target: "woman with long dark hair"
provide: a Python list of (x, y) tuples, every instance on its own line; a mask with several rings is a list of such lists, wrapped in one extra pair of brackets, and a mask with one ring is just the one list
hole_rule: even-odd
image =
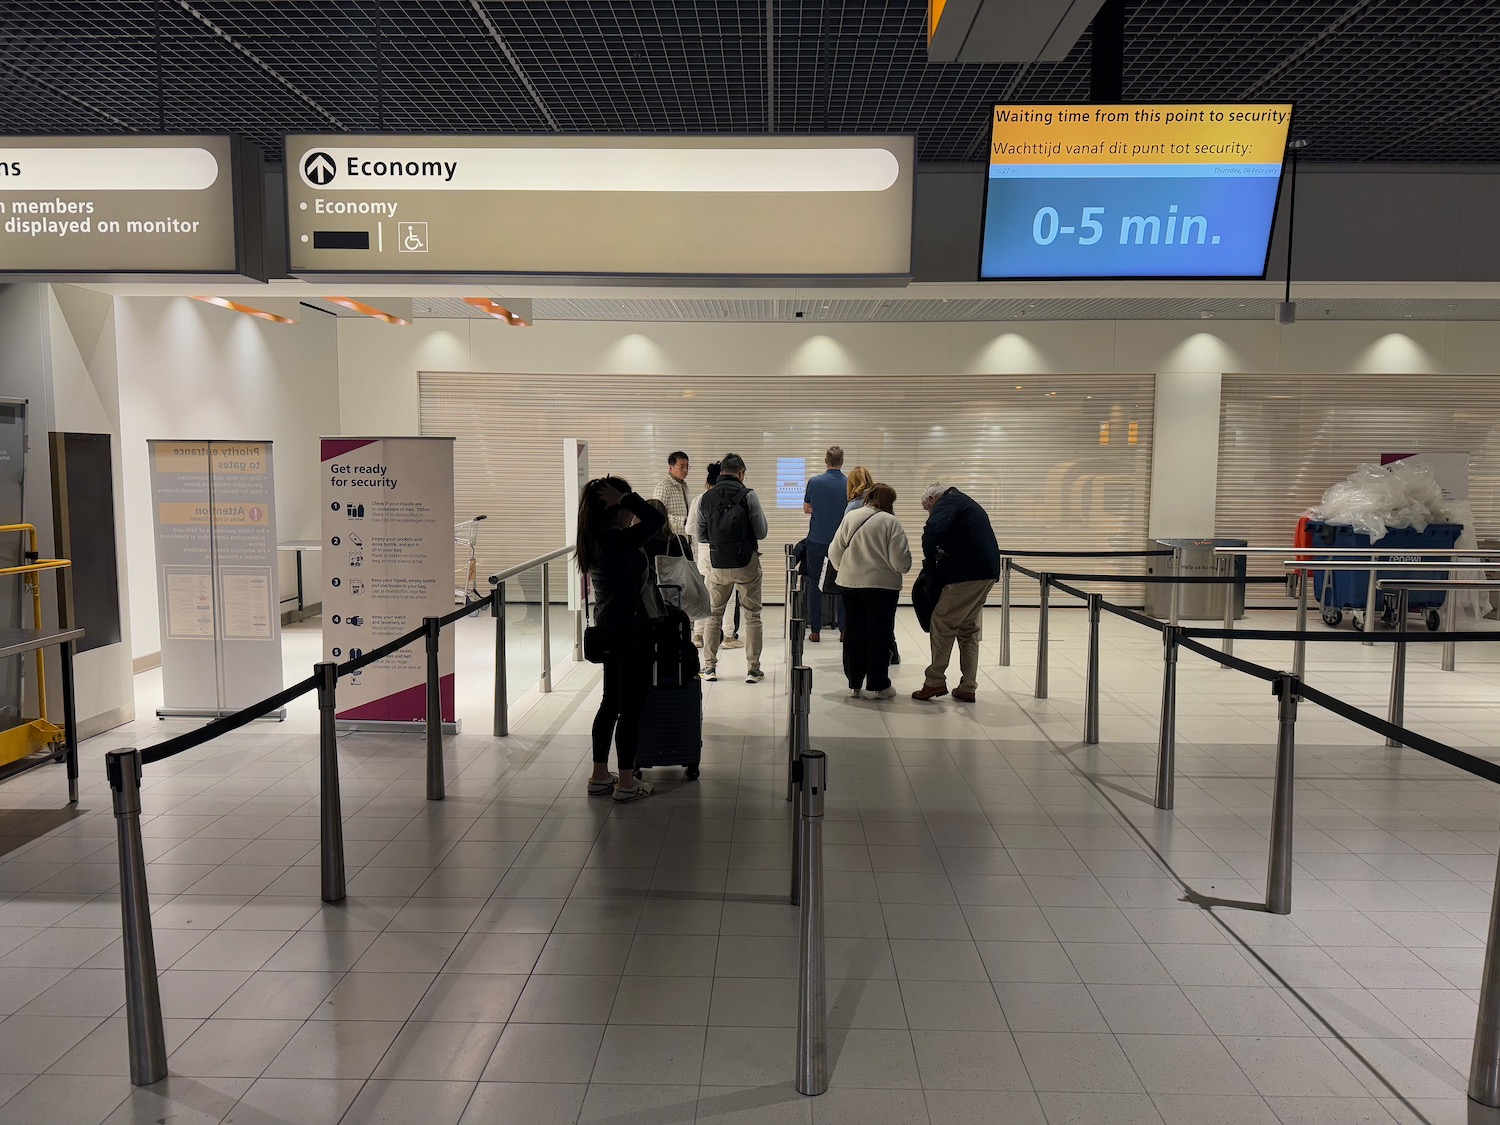
[[(660, 611), (645, 545), (667, 525), (667, 519), (620, 478), (610, 476), (588, 481), (582, 492), (578, 512), (575, 558), (579, 569), (586, 575), (594, 597), (594, 625), (604, 634), (603, 694), (592, 728), (593, 769), (587, 788), (591, 796), (609, 796), (622, 803), (643, 798), (652, 792), (651, 786), (636, 779), (633, 772), (642, 709), (650, 683), (654, 654), (650, 622)], [(608, 767), (609, 744), (614, 737), (619, 775), (612, 774)]]

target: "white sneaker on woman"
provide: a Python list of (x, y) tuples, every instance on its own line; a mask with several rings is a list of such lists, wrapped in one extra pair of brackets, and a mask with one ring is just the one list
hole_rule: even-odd
[(862, 698), (862, 694), (859, 688), (852, 687), (848, 689), (848, 697), (854, 699)]
[(871, 692), (867, 693), (867, 698), (875, 700), (884, 700), (894, 698), (897, 692), (893, 685), (876, 692)]

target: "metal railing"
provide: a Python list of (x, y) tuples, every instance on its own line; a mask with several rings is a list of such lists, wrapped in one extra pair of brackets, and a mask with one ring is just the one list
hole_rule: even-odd
[[(1136, 550), (1065, 550), (1053, 551), (1030, 549), (1002, 550), (1000, 560), (1000, 606), (999, 667), (1009, 667), (1011, 662), (1012, 571), (1016, 570), (1029, 575), (1036, 573), (1023, 567), (1013, 566), (1012, 558), (1081, 558), (1102, 560), (1145, 557), (1173, 557), (1175, 574), (1180, 556), (1180, 550), (1161, 548)], [(1041, 595), (1044, 600), (1046, 595), (1044, 590)]]
[[(551, 565), (560, 560), (571, 559), (575, 549), (572, 545), (567, 545), (490, 576), (491, 593), (487, 598), (495, 624), (495, 647), (496, 679), (492, 731), (493, 737), (506, 737), (510, 734), (508, 687), (509, 678), (506, 655), (507, 625), (504, 611), (506, 604), (506, 582), (536, 568), (541, 567), (541, 663), (537, 689), (544, 694), (553, 691), (551, 649), (550, 580)], [(582, 602), (572, 610), (574, 621), (573, 661), (582, 662), (582, 640), (585, 623)]]
[[(1277, 702), (1277, 736), (1264, 909), (1270, 913), (1291, 914), (1294, 861), (1295, 731), (1299, 701), (1305, 701), (1385, 737), (1388, 745), (1406, 746), (1489, 782), (1500, 784), (1500, 765), (1400, 726), (1400, 708), (1393, 708), (1393, 717), (1384, 719), (1309, 686), (1300, 674), (1272, 669), (1208, 646), (1203, 640), (1228, 639), (1233, 630), (1188, 628), (1162, 623), (1059, 581), (1062, 575), (1032, 574), (1043, 584), (1084, 599), (1089, 606), (1088, 668), (1085, 678), (1085, 742), (1098, 742), (1098, 619), (1106, 611), (1163, 633), (1164, 641), (1163, 709), (1158, 754), (1156, 807), (1171, 809), (1174, 776), (1172, 724), (1175, 720), (1175, 666), (1178, 647), (1269, 683)], [(1470, 1100), (1500, 1109), (1500, 867), (1497, 863), (1468, 1088)], [(1412, 589), (1500, 589), (1500, 582), (1469, 582), (1415, 579), (1381, 580), (1380, 587), (1398, 595), (1398, 632), (1371, 639), (1372, 643), (1392, 643), (1398, 656), (1393, 659), (1393, 690), (1404, 671), (1404, 654), (1409, 643), (1500, 641), (1500, 631), (1415, 635), (1405, 632), (1405, 595)], [(1359, 634), (1311, 633), (1301, 630), (1240, 630), (1241, 639), (1358, 642)], [(1289, 569), (1308, 566), (1305, 559), (1286, 562)], [(1235, 577), (1215, 577), (1222, 582), (1245, 581)], [(1412, 568), (1434, 569), (1431, 564), (1412, 564)], [(1121, 576), (1100, 576), (1095, 579), (1118, 580)], [(1065, 576), (1081, 582), (1091, 576)]]
[(320, 889), (322, 900), (333, 904), (347, 897), (337, 736), (337, 680), (350, 676), (418, 642), (424, 642), (426, 658), (425, 697), (426, 799), (445, 800), (441, 674), (442, 630), (489, 606), (496, 621), (495, 736), (508, 734), (508, 716), (504, 602), (504, 580), (540, 565), (543, 569), (542, 660), (540, 690), (551, 691), (550, 622), (548, 599), (549, 564), (572, 554), (573, 547), (565, 547), (492, 577), (492, 593), (443, 616), (424, 618), (422, 625), (346, 663), (321, 662), (315, 665), (312, 676), (237, 713), (144, 749), (132, 748), (109, 752), (105, 758), (117, 828), (131, 1082), (146, 1086), (167, 1076), (167, 1059), (140, 825), (143, 767), (174, 757), (243, 727), (315, 691), (319, 715)]

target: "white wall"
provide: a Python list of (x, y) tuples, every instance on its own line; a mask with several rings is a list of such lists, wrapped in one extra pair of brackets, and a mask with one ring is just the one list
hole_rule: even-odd
[(419, 430), (418, 371), (661, 373), (682, 375), (686, 388), (698, 374), (757, 374), (787, 377), (787, 405), (794, 410), (797, 376), (809, 373), (949, 374), (968, 373), (1061, 378), (1107, 371), (1158, 374), (1151, 530), (1154, 535), (1212, 535), (1216, 497), (1219, 375), (1224, 372), (1281, 373), (1468, 373), (1494, 376), (1500, 369), (1500, 324), (1480, 322), (1318, 322), (1283, 327), (1259, 322), (1079, 322), (911, 324), (708, 324), (545, 321), (527, 330), (479, 320), (420, 320), (403, 329), (368, 320), (340, 319), (338, 356), (343, 432), (351, 434), (416, 434)]
[[(185, 298), (115, 297), (121, 400), (124, 495), (123, 511), (130, 528), (126, 561), (134, 657), (146, 659), (160, 650), (147, 440), (155, 439), (272, 440), (276, 483), (278, 538), (285, 540), (321, 538), (318, 480), (319, 437), (339, 432), (338, 342), (334, 318), (304, 309), (297, 325), (276, 324)], [(308, 555), (305, 569), (309, 601), (320, 600), (321, 578), (317, 555)], [(282, 597), (293, 594), (290, 556), (281, 560)]]

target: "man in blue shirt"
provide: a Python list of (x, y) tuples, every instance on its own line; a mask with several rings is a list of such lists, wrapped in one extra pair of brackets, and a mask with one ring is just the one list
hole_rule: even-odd
[[(840, 446), (833, 445), (825, 453), (826, 472), (808, 481), (805, 489), (803, 509), (810, 517), (806, 554), (806, 564), (810, 588), (808, 597), (809, 619), (808, 642), (819, 643), (823, 609), (820, 580), (828, 550), (842, 521), (848, 503), (847, 479), (841, 469), (845, 454)], [(844, 629), (844, 608), (840, 599), (838, 606), (837, 622), (842, 642)]]

